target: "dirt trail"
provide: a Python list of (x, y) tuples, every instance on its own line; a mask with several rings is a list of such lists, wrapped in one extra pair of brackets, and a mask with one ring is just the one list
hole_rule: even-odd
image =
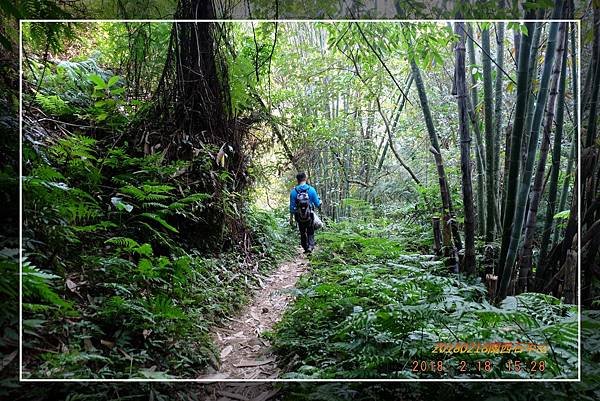
[(234, 318), (230, 318), (228, 323), (223, 326), (215, 328), (213, 332), (213, 338), (220, 350), (221, 363), (219, 370), (199, 377), (201, 379), (260, 379), (277, 378), (280, 372), (274, 355), (267, 340), (261, 337), (261, 333), (271, 329), (275, 323), (279, 321), (289, 303), (294, 298), (290, 290), (294, 288), (300, 276), (307, 271), (308, 261), (301, 253), (293, 260), (282, 264), (262, 282), (261, 288), (254, 294), (251, 302)]

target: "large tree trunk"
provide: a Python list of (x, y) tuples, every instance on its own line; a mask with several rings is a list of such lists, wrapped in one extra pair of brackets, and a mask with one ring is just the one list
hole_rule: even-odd
[(452, 205), (449, 188), (439, 144), (433, 121), (420, 71), (415, 61), (412, 57), (410, 60), (411, 69), (418, 92), (421, 107), (428, 132), (431, 144), (430, 150), (434, 156), (436, 162), (443, 212), (443, 220), (445, 227), (450, 226), (452, 235), (452, 239), (455, 249), (453, 254), (456, 254), (458, 250), (462, 249), (462, 244), (457, 224)]
[(484, 116), (486, 163), (486, 219), (485, 238), (486, 242), (492, 242), (494, 238), (495, 224), (495, 208), (496, 190), (495, 169), (494, 165), (496, 148), (494, 143), (493, 108), (492, 69), (491, 68), (489, 27), (482, 31), (482, 49), (484, 54), (482, 56), (484, 91)]
[[(562, 95), (564, 98), (564, 77), (565, 71), (563, 65), (563, 54), (566, 55), (565, 51), (566, 23), (561, 23), (558, 36), (558, 46), (556, 47), (554, 68), (552, 72), (550, 86), (550, 93), (546, 107), (544, 126), (539, 155), (538, 164), (536, 169), (534, 181), (530, 192), (529, 203), (529, 207), (526, 216), (526, 223), (523, 238), (523, 247), (521, 255), (519, 275), (516, 289), (517, 293), (527, 291), (529, 276), (532, 264), (533, 240), (537, 218), (537, 214), (542, 193), (544, 181), (546, 163), (551, 141), (550, 136), (553, 124), (555, 112), (555, 108), (559, 85), (559, 77), (562, 85)], [(562, 130), (562, 126), (557, 126), (556, 135), (561, 135)], [(556, 185), (555, 184), (553, 197), (555, 202)], [(560, 156), (560, 140), (558, 146), (558, 152)]]
[[(520, 177), (519, 188), (515, 205), (515, 210), (512, 223), (504, 226), (505, 230), (511, 230), (507, 238), (503, 237), (500, 262), (501, 273), (497, 295), (500, 300), (506, 297), (512, 276), (521, 236), (527, 202), (533, 174), (533, 167), (537, 151), (539, 133), (548, 94), (548, 85), (552, 71), (556, 48), (559, 23), (551, 23), (550, 27), (542, 76), (540, 82), (540, 87), (536, 101), (536, 109), (533, 119), (528, 148), (527, 159)], [(512, 148), (519, 149), (520, 145)]]
[[(191, 133), (198, 135), (198, 139), (211, 143), (214, 137), (227, 137), (227, 109), (229, 105), (228, 92), (226, 77), (223, 73), (224, 63), (220, 63), (216, 55), (215, 38), (216, 24), (204, 23), (175, 23), (174, 28), (176, 32), (176, 73), (177, 91), (176, 114), (180, 127)], [(179, 18), (193, 18), (197, 15), (208, 18), (214, 15), (212, 2), (203, 2), (198, 0), (180, 1)]]
[[(520, 153), (516, 150), (521, 148), (521, 142), (523, 135), (525, 121), (524, 116), (528, 102), (529, 88), (529, 58), (531, 47), (531, 35), (526, 35), (521, 38), (519, 53), (519, 63), (517, 71), (517, 87), (515, 113), (512, 132), (510, 140), (511, 144), (510, 166), (508, 176), (505, 180), (507, 185), (506, 192), (506, 202), (504, 207), (503, 232), (498, 274), (499, 277), (507, 276), (506, 280), (510, 281), (511, 273), (510, 269), (505, 269), (506, 250), (510, 241), (511, 229), (513, 225), (514, 217), (514, 211), (518, 187), (520, 160)], [(525, 24), (530, 34), (535, 29), (535, 25), (532, 21)], [(502, 298), (505, 298), (506, 290), (504, 288)], [(504, 284), (508, 286), (508, 281)]]
[[(162, 152), (165, 160), (212, 160), (211, 171), (226, 171), (232, 179), (224, 181), (216, 179), (197, 163), (183, 173), (189, 175), (193, 191), (212, 194), (211, 202), (198, 214), (202, 223), (192, 223), (177, 216), (169, 217), (190, 242), (200, 248), (225, 249), (241, 246), (249, 254), (246, 228), (242, 220), (226, 214), (221, 206), (226, 192), (242, 193), (249, 182), (247, 167), (248, 158), (244, 154), (244, 141), (249, 123), (232, 114), (227, 69), (223, 33), (214, 22), (173, 22), (165, 66), (153, 99), (152, 113), (144, 124), (142, 142), (146, 153)], [(210, 19), (216, 16), (211, 3), (198, 0), (180, 0), (176, 14), (177, 19)], [(240, 197), (236, 206), (241, 208), (242, 198)]]
[(472, 188), (470, 151), (471, 141), (469, 130), (469, 121), (467, 115), (467, 98), (465, 63), (465, 40), (464, 23), (460, 22), (455, 22), (455, 33), (460, 37), (456, 47), (455, 87), (458, 105), (461, 161), (463, 203), (464, 209), (465, 241), (465, 246), (463, 267), (463, 271), (468, 274), (475, 274), (476, 270), (475, 247), (474, 243), (475, 231), (474, 210)]

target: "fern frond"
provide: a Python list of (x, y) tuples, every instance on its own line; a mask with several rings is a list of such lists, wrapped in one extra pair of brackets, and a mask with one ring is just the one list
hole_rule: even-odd
[(119, 189), (119, 193), (123, 195), (128, 195), (133, 198), (141, 202), (142, 201), (146, 200), (146, 196), (145, 192), (138, 188), (131, 185), (127, 185)]
[(156, 185), (144, 184), (143, 187), (144, 192), (148, 194), (168, 193), (169, 192), (175, 189), (175, 187), (167, 185)]
[(141, 246), (138, 242), (131, 238), (125, 237), (113, 237), (103, 242), (106, 244), (112, 244), (129, 249), (130, 249)]
[(142, 204), (142, 208), (147, 209), (158, 209), (160, 210), (167, 209), (170, 207), (160, 202), (145, 202)]
[(178, 230), (174, 227), (168, 223), (161, 217), (155, 213), (151, 213), (145, 212), (140, 215), (148, 218), (158, 223), (165, 228), (175, 233), (178, 233)]

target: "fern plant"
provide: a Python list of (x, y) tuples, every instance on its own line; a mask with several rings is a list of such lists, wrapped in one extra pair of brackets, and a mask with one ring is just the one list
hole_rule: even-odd
[(76, 109), (71, 108), (68, 103), (58, 96), (56, 95), (45, 95), (37, 93), (35, 97), (36, 102), (40, 105), (45, 112), (50, 115), (59, 117), (68, 115), (73, 113)]
[[(485, 299), (486, 288), (478, 281), (448, 274), (441, 261), (434, 261), (430, 255), (404, 254), (402, 245), (413, 240), (396, 231), (383, 219), (363, 222), (355, 220), (333, 225), (330, 230), (319, 234), (320, 249), (311, 258), (312, 272), (300, 281), (298, 298), (271, 335), (275, 349), (291, 368), (284, 378), (436, 378), (461, 377), (460, 362), (465, 359), (472, 367), (489, 359), (494, 367), (477, 373), (489, 378), (516, 377), (574, 377), (577, 373), (577, 329), (576, 308), (548, 295), (527, 293), (508, 298), (499, 306), (490, 305)], [(439, 342), (474, 344), (502, 342), (543, 344), (548, 346), (546, 354), (527, 348), (518, 353), (467, 354), (433, 351)], [(442, 371), (415, 372), (411, 368), (412, 360), (441, 360), (446, 368)], [(545, 370), (531, 373), (509, 371), (504, 367), (517, 359), (525, 365), (544, 360)]]
[(26, 259), (22, 263), (22, 279), (23, 297), (30, 301), (23, 303), (23, 308), (35, 311), (44, 310), (57, 309), (70, 316), (77, 316), (72, 303), (64, 300), (56, 291), (52, 286), (60, 277), (51, 273), (45, 272), (34, 266)]

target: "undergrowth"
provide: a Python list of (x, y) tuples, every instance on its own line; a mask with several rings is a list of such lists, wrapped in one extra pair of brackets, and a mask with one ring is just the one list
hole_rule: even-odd
[[(277, 326), (273, 335), (274, 344), (288, 371), (283, 378), (513, 378), (554, 378), (577, 377), (577, 308), (545, 294), (527, 293), (508, 298), (498, 307), (486, 302), (485, 288), (478, 280), (448, 274), (442, 263), (427, 255), (405, 254), (404, 249), (412, 238), (394, 231), (384, 220), (373, 220), (369, 223), (352, 221), (332, 225), (318, 237), (319, 249), (311, 258), (311, 273), (300, 280), (297, 300)], [(437, 342), (480, 344), (497, 342), (542, 344), (550, 347), (546, 350), (525, 349), (516, 353), (449, 352), (433, 353)]]
[[(44, 90), (25, 100), (33, 102), (49, 117), (71, 123), (61, 130), (48, 129), (45, 135), (35, 134), (35, 126), (26, 125), (23, 153), (23, 375), (27, 378), (150, 378), (195, 377), (207, 367), (217, 365), (218, 355), (209, 336), (210, 327), (238, 309), (261, 278), (290, 253), (288, 230), (283, 212), (278, 215), (252, 207), (248, 198), (242, 201), (204, 192), (188, 182), (185, 173), (192, 170), (223, 181), (231, 179), (225, 170), (213, 175), (216, 168), (210, 149), (191, 160), (167, 162), (159, 154), (143, 155), (113, 134), (126, 131), (135, 107), (124, 98), (122, 79), (102, 69), (91, 59), (80, 63), (62, 62), (45, 72)], [(249, 242), (214, 248), (200, 230), (191, 230), (204, 224), (201, 211), (217, 202), (227, 203), (226, 212), (240, 224), (234, 228), (244, 231)]]

